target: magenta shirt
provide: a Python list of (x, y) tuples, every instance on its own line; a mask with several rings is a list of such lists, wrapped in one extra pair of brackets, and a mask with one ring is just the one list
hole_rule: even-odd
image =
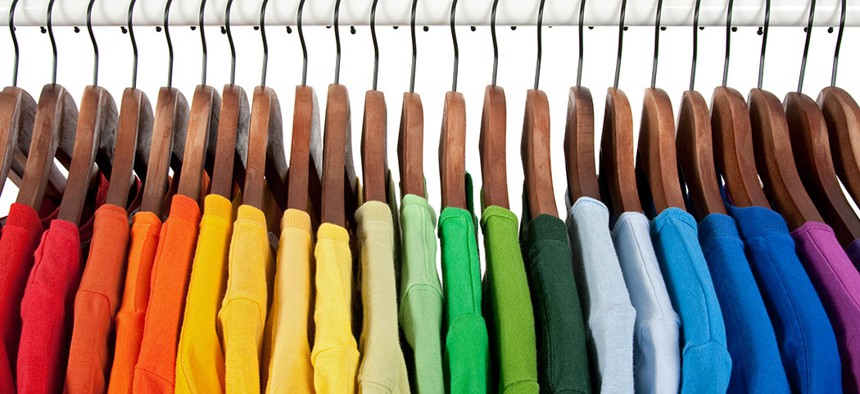
[(845, 392), (860, 392), (860, 317), (860, 274), (838, 242), (832, 229), (828, 225), (818, 222), (808, 222), (790, 233), (796, 242), (796, 250), (821, 299), (835, 332), (842, 364), (843, 388)]

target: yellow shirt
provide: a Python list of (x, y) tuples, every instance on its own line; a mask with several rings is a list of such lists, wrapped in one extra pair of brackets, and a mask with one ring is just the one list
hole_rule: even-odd
[(318, 229), (315, 251), (316, 262), (315, 335), (311, 361), (314, 368), (314, 385), (316, 392), (321, 394), (334, 393), (351, 393), (355, 391), (356, 377), (359, 355), (351, 324), (352, 258), (349, 242), (349, 234), (345, 228), (324, 222)]
[(218, 317), (223, 333), (223, 344), (225, 359), (225, 385), (227, 393), (259, 393), (261, 385), (260, 363), (262, 359), (264, 330), (268, 308), (268, 285), (273, 272), (272, 255), (269, 242), (265, 215), (258, 209), (248, 205), (243, 205), (239, 207), (230, 248), (227, 290)]
[(268, 376), (266, 389), (267, 393), (314, 393), (314, 374), (310, 354), (311, 343), (307, 332), (310, 328), (313, 273), (313, 236), (310, 217), (305, 211), (290, 209), (283, 213), (272, 304), (267, 324), (266, 334), (271, 350), (266, 356)]
[(183, 321), (177, 353), (175, 392), (180, 393), (221, 393), (224, 389), (224, 360), (220, 338), (221, 334), (216, 324), (217, 314), (226, 285), (226, 263), (234, 210), (231, 202), (222, 196), (212, 194), (205, 197), (203, 214), (186, 299)]

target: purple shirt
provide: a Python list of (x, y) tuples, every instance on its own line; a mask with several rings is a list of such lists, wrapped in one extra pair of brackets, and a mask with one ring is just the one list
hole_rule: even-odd
[(860, 329), (860, 275), (837, 240), (833, 231), (828, 225), (818, 222), (808, 222), (791, 233), (796, 242), (797, 252), (819, 295), (832, 324), (836, 336), (842, 364), (844, 392), (860, 392)]

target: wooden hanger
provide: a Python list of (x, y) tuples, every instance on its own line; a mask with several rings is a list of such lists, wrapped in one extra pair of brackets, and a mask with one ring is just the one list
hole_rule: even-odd
[(684, 91), (679, 115), (676, 142), (676, 149), (683, 176), (691, 203), (691, 210), (698, 220), (702, 220), (706, 215), (714, 213), (727, 214), (719, 187), (714, 161), (710, 116), (707, 104), (701, 94), (693, 90)]
[(322, 223), (330, 223), (346, 228), (352, 221), (351, 217), (356, 203), (355, 195), (356, 179), (352, 157), (351, 138), (350, 111), (347, 88), (339, 84), (331, 84), (328, 89), (323, 150), (322, 198), (321, 219)]
[(482, 193), (484, 206), (497, 206), (510, 209), (507, 180), (506, 161), (506, 100), (504, 91), (501, 87), (494, 85), (488, 85), (485, 90), (481, 123), (481, 130), (479, 144), (482, 173)]
[(600, 195), (597, 176), (594, 149), (594, 112), (592, 96), (589, 90), (583, 87), (572, 87), (569, 92), (569, 99), (564, 147), (566, 164), (569, 196), (571, 204), (581, 197), (588, 197), (600, 199)]
[(819, 95), (817, 100), (826, 122), (835, 170), (856, 204), (860, 204), (860, 107), (850, 94), (840, 88), (831, 86), (823, 89)]
[(187, 127), (189, 110), (185, 97), (177, 89), (169, 87), (162, 87), (159, 91), (156, 106), (149, 157), (146, 170), (147, 178), (145, 183), (141, 205), (141, 211), (151, 212), (160, 217), (162, 212), (169, 181), (169, 168), (174, 167), (174, 183), (180, 179), (182, 158), (185, 142), (185, 131)]
[(558, 217), (558, 213), (554, 195), (551, 168), (550, 120), (548, 100), (544, 92), (536, 89), (531, 89), (527, 91), (524, 123), (521, 144), (521, 153), (528, 200), (529, 212), (532, 218), (545, 214)]
[[(21, 150), (23, 145), (28, 144), (32, 136), (33, 122), (36, 110), (35, 100), (24, 90), (16, 87), (6, 87), (0, 94), (0, 195), (11, 168), (14, 174), (13, 163), (19, 161), (17, 171), (20, 175), (23, 171), (23, 167), (26, 163), (26, 156)], [(22, 155), (16, 155), (19, 151)]]
[(785, 112), (778, 98), (769, 92), (759, 89), (752, 89), (748, 100), (756, 161), (763, 184), (765, 192), (778, 210), (785, 218), (791, 228), (795, 229), (808, 221), (822, 221), (821, 216), (807, 193), (798, 173), (793, 155)]
[(210, 86), (204, 85), (198, 85), (195, 90), (192, 102), (185, 139), (185, 148), (182, 163), (182, 175), (179, 181), (177, 193), (199, 201), (203, 194), (203, 174), (207, 164), (207, 150), (211, 149), (216, 143), (213, 139), (217, 134), (218, 124), (218, 109), (220, 105), (220, 98), (216, 90)]
[(244, 90), (239, 86), (231, 83), (224, 86), (219, 115), (215, 146), (214, 162), (210, 187), (210, 193), (219, 195), (228, 199), (232, 199), (234, 184), (245, 184), (246, 167), (249, 151), (249, 122), (251, 117), (247, 96)]
[(440, 137), (439, 152), (440, 183), (442, 196), (442, 207), (454, 207), (464, 209), (468, 208), (467, 203), (465, 173), (465, 145), (466, 133), (465, 102), (462, 94), (450, 90), (446, 95), (443, 109), (442, 126)]
[(363, 181), (364, 201), (379, 201), (387, 204), (388, 176), (388, 168), (386, 143), (387, 139), (387, 112), (384, 94), (377, 90), (370, 90), (366, 92), (364, 114), (362, 129), (361, 149)]
[(637, 187), (634, 160), (633, 120), (630, 104), (624, 92), (616, 88), (609, 88), (607, 91), (600, 154), (600, 184), (602, 188), (602, 196), (609, 199), (614, 219), (626, 212), (642, 212)]
[(423, 144), (424, 130), (423, 107), (420, 96), (416, 93), (408, 92), (403, 95), (400, 127), (398, 139), (398, 158), (401, 178), (400, 182), (401, 192), (403, 196), (410, 194), (421, 197), (425, 197), (425, 191), (423, 167)]
[(319, 110), (315, 93), (310, 86), (301, 85), (296, 87), (294, 109), (287, 191), (288, 192), (287, 207), (304, 211), (310, 214), (313, 219), (319, 218), (321, 190), (322, 158), (322, 140), (320, 130)]
[(144, 92), (134, 88), (126, 88), (123, 93), (116, 133), (116, 143), (114, 149), (114, 157), (107, 195), (105, 203), (127, 208), (129, 192), (134, 184), (134, 174), (137, 173), (141, 181), (145, 182), (148, 156), (152, 137), (153, 113), (150, 103)]
[(663, 90), (655, 88), (649, 88), (645, 90), (638, 148), (636, 171), (641, 182), (639, 185), (640, 197), (644, 206), (652, 202), (654, 210), (654, 215), (658, 215), (664, 210), (671, 207), (684, 209), (685, 205), (678, 177), (677, 157), (675, 150), (675, 131), (673, 110), (671, 102), (668, 96)]
[(831, 157), (826, 124), (824, 117), (816, 102), (804, 94), (792, 92), (787, 94), (785, 100), (786, 115), (791, 139), (791, 145), (797, 161), (798, 172), (811, 198), (828, 224), (833, 228), (841, 244), (846, 246), (856, 239), (860, 238), (860, 220), (854, 212), (841, 188)]
[(243, 203), (262, 210), (264, 205), (265, 191), (266, 183), (278, 203), (281, 209), (285, 206), (283, 202), (287, 195), (287, 164), (284, 152), (281, 109), (277, 96), (273, 90), (264, 86), (259, 86), (254, 89), (253, 105), (251, 119), (250, 143), (248, 149), (248, 158), (247, 175), (245, 179)]

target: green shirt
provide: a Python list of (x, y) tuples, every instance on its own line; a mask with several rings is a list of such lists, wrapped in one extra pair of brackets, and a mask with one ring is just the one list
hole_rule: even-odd
[(435, 235), (436, 217), (433, 209), (424, 198), (411, 194), (403, 197), (400, 212), (401, 239), (402, 243), (400, 273), (400, 302), (399, 317), (401, 328), (407, 344), (403, 350), (409, 372), (411, 390), (420, 393), (441, 393), (445, 392), (442, 358), (441, 336), (443, 301), (442, 289), (436, 267), (436, 239)]
[(484, 237), (487, 265), (484, 284), (488, 296), (484, 300), (484, 307), (491, 343), (491, 378), (488, 383), (490, 392), (517, 393), (539, 393), (534, 313), (532, 307), (524, 262), (518, 240), (518, 218), (510, 210), (497, 206), (491, 206), (484, 209), (481, 220)]
[(564, 392), (591, 393), (584, 320), (572, 267), (572, 257), (565, 223), (559, 218), (548, 215), (540, 215), (529, 222), (526, 196), (520, 239), (524, 253), (535, 318), (537, 337), (539, 383), (542, 392), (551, 393)]

